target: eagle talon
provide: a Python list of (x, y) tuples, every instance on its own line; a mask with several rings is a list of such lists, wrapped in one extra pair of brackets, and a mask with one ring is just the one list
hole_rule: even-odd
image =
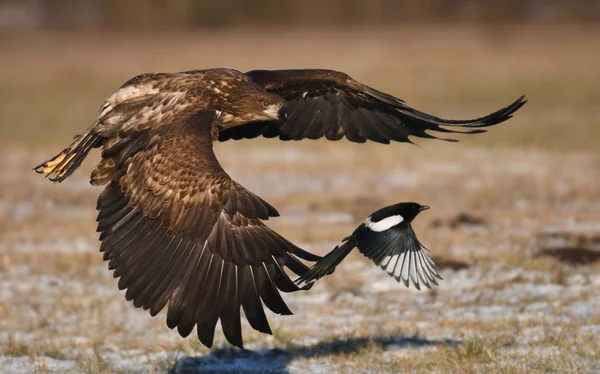
[(36, 173), (48, 175), (52, 173), (59, 165), (64, 159), (65, 159), (66, 155), (64, 151), (62, 153), (47, 161), (33, 169)]

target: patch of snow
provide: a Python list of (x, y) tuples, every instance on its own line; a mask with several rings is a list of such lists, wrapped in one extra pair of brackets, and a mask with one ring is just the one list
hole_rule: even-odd
[(544, 359), (552, 361), (560, 360), (562, 354), (559, 348), (555, 346), (546, 346), (542, 347), (536, 346), (521, 346), (514, 348), (509, 348), (505, 350), (506, 354), (510, 355), (526, 357), (533, 355), (540, 359)]
[(553, 306), (548, 302), (542, 301), (544, 302), (535, 302), (526, 306), (523, 312), (535, 314), (536, 316), (551, 315), (553, 314)]
[[(522, 299), (534, 297), (539, 298), (550, 298), (555, 297), (564, 293), (566, 288), (564, 285), (553, 284), (518, 283), (520, 284), (514, 284), (510, 287), (496, 292), (496, 296), (498, 300), (501, 300), (512, 304), (520, 302)], [(570, 289), (569, 292), (576, 294), (581, 293)]]
[(0, 367), (4, 373), (19, 374), (27, 374), (35, 372), (35, 364), (31, 358), (27, 357), (20, 357), (0, 356)]
[(10, 250), (22, 253), (43, 252), (49, 252), (61, 254), (74, 253), (96, 252), (100, 248), (96, 237), (93, 241), (90, 236), (80, 236), (72, 239), (66, 239), (56, 238), (46, 241), (40, 242), (30, 238), (22, 238), (10, 248)]
[(582, 222), (571, 219), (567, 219), (563, 224), (559, 225), (546, 227), (543, 234), (554, 235), (560, 234), (565, 232), (572, 233), (596, 233), (600, 234), (600, 222)]
[(580, 327), (578, 331), (578, 335), (581, 336), (589, 336), (595, 339), (599, 344), (600, 346), (600, 325), (595, 324), (597, 325), (585, 325)]
[(360, 295), (355, 294), (357, 293), (347, 291), (343, 291), (336, 295), (335, 300), (339, 302), (340, 301), (342, 301), (351, 305), (363, 305), (368, 302), (367, 301), (367, 300), (364, 296)]
[(291, 302), (299, 304), (324, 304), (331, 300), (331, 295), (329, 292), (315, 293), (308, 293), (304, 292), (297, 294), (293, 295), (293, 298), (289, 298)]
[(511, 307), (502, 305), (493, 305), (489, 306), (473, 306), (450, 309), (442, 313), (448, 318), (453, 319), (482, 320), (488, 320), (509, 318), (515, 314), (515, 309)]
[(570, 305), (565, 308), (566, 312), (576, 317), (581, 318), (588, 318), (594, 315), (597, 315), (600, 311), (598, 311), (598, 306), (595, 306), (586, 301), (576, 301)]
[(567, 278), (566, 283), (571, 286), (581, 286), (586, 285), (587, 281), (585, 276), (579, 273), (571, 275)]
[(62, 360), (44, 356), (35, 358), (27, 357), (14, 357), (0, 356), (0, 370), (4, 373), (18, 374), (25, 373), (39, 372), (62, 373), (71, 372), (76, 369), (77, 364), (74, 360)]
[(146, 364), (158, 361), (168, 360), (171, 354), (166, 351), (164, 351), (149, 353), (141, 349), (120, 350), (116, 345), (106, 345), (103, 354), (103, 359), (114, 368), (121, 371), (132, 372), (144, 372), (145, 370)]
[(546, 326), (535, 326), (533, 327), (527, 327), (522, 330), (519, 337), (520, 343), (527, 345), (537, 344), (544, 340), (546, 335)]
[(49, 357), (38, 357), (36, 360), (39, 367), (47, 368), (46, 369), (51, 372), (62, 373), (68, 372), (74, 370), (77, 365), (75, 361), (71, 360), (65, 360), (57, 359)]
[(461, 291), (474, 289), (480, 287), (481, 279), (483, 275), (480, 269), (476, 266), (470, 268), (457, 271), (447, 269), (440, 272), (443, 279), (444, 280), (438, 281), (440, 289), (440, 291), (446, 292), (449, 290), (461, 290)]
[[(372, 292), (377, 293), (392, 292), (390, 291), (401, 293), (407, 292), (412, 293), (419, 293), (424, 292), (427, 288), (421, 284), (421, 290), (417, 290), (411, 280), (410, 287), (407, 288), (402, 282), (399, 282), (394, 278), (384, 274), (385, 275), (381, 277), (373, 282), (367, 283), (363, 286), (363, 292), (367, 293)], [(434, 285), (433, 287), (438, 287)], [(382, 270), (378, 268), (380, 271)]]

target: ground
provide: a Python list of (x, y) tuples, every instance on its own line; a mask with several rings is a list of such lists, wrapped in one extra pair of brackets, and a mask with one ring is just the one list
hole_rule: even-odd
[[(302, 31), (274, 35), (256, 31), (232, 31), (222, 34), (151, 35), (41, 34), (0, 37), (0, 47), (13, 52), (1, 55), (0, 101), (2, 179), (0, 199), (0, 367), (7, 372), (254, 372), (259, 373), (420, 372), (600, 372), (600, 153), (597, 149), (600, 90), (598, 41), (583, 29), (515, 29), (483, 33), (472, 29), (433, 30), (415, 29), (353, 31), (350, 35), (334, 31)], [(30, 169), (68, 144), (70, 137), (90, 124), (103, 98), (131, 76), (146, 71), (167, 71), (225, 65), (242, 69), (315, 66), (343, 69), (359, 80), (392, 93), (423, 110), (447, 117), (475, 117), (488, 113), (526, 93), (531, 101), (510, 120), (485, 134), (460, 138), (460, 144), (421, 140), (418, 147), (406, 144), (351, 144), (347, 142), (256, 140), (218, 144), (215, 151), (229, 175), (279, 209), (281, 217), (268, 221), (269, 226), (303, 248), (324, 255), (374, 210), (401, 201), (415, 201), (433, 207), (416, 218), (413, 228), (440, 267), (444, 280), (430, 290), (407, 289), (358, 253), (354, 253), (331, 275), (307, 292), (284, 295), (294, 316), (268, 315), (274, 336), (259, 334), (243, 320), (245, 351), (230, 348), (217, 328), (216, 347), (208, 351), (192, 336), (184, 339), (166, 327), (164, 312), (153, 318), (124, 299), (101, 257), (95, 229), (95, 201), (100, 190), (87, 184), (94, 161), (90, 160), (64, 184), (51, 184)], [(351, 49), (343, 44), (347, 37), (354, 41)], [(291, 44), (301, 52), (285, 53)]]

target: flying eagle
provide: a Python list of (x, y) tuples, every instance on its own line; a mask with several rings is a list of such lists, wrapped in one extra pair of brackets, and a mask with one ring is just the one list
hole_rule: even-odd
[(230, 178), (220, 165), (213, 151), (213, 142), (262, 137), (292, 140), (326, 138), (330, 140), (345, 138), (354, 142), (374, 141), (387, 144), (391, 141), (410, 142), (409, 137), (437, 138), (428, 132), (479, 134), (486, 127), (505, 121), (525, 103), (523, 96), (507, 107), (484, 117), (472, 120), (446, 120), (412, 109), (401, 100), (360, 83), (341, 72), (326, 70), (237, 71), (230, 69), (208, 69), (169, 74), (163, 73), (145, 74), (132, 78), (106, 100), (95, 123), (58, 155), (34, 169), (60, 183), (75, 171), (92, 148), (101, 148), (102, 159), (92, 172), (91, 185), (106, 185), (97, 202), (101, 250), (121, 289), (126, 289), (126, 299), (156, 315), (168, 304), (167, 325), (187, 337), (196, 325), (199, 339), (205, 346), (212, 347), (215, 328), (219, 318), (226, 338), (234, 346), (242, 347), (240, 306), (252, 328), (264, 333), (272, 333), (261, 303), (277, 314), (292, 314), (278, 291), (291, 292), (312, 286), (298, 287), (285, 272), (284, 267), (301, 276), (309, 269), (299, 260), (318, 261), (320, 257), (300, 249), (267, 227), (262, 221), (279, 215), (275, 208)]

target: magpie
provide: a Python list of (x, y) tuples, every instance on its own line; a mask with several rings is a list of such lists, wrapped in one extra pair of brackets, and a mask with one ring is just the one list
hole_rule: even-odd
[(402, 281), (407, 288), (411, 282), (420, 291), (420, 285), (430, 288), (431, 283), (438, 285), (436, 279), (443, 279), (437, 272), (437, 267), (426, 253), (427, 249), (419, 241), (411, 226), (411, 222), (422, 211), (430, 207), (412, 202), (403, 202), (380, 209), (367, 217), (349, 237), (344, 238), (342, 246), (337, 246), (329, 253), (315, 264), (310, 270), (299, 277), (295, 282), (302, 283), (311, 283), (333, 272), (346, 256), (356, 247), (364, 255), (369, 258), (399, 282)]

